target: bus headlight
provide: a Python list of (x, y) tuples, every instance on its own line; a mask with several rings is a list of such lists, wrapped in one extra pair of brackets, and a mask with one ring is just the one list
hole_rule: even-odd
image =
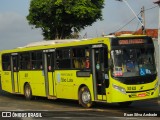
[(156, 90), (158, 86), (158, 82), (157, 81), (154, 87), (154, 90)]
[(114, 84), (113, 83), (113, 88), (123, 93), (124, 94), (126, 94), (126, 90), (122, 87), (118, 86)]

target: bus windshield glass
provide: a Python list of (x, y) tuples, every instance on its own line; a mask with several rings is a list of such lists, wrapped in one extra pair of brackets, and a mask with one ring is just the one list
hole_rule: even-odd
[(154, 58), (154, 52), (153, 48), (140, 48), (136, 49), (128, 48), (123, 48), (125, 49), (120, 49), (112, 50), (111, 53), (112, 58), (113, 62), (112, 76), (113, 75), (115, 77), (128, 77), (143, 76), (156, 74), (156, 70)]

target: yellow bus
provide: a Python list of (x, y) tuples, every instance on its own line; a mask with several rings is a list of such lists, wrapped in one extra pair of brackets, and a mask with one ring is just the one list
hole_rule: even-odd
[(118, 103), (123, 106), (129, 106), (133, 101), (140, 100), (149, 99), (158, 97), (159, 92), (158, 85), (158, 80), (155, 63), (154, 52), (154, 47), (153, 42), (151, 37), (139, 35), (138, 36), (132, 35), (123, 35), (121, 36), (106, 36), (98, 38), (87, 39), (77, 40), (56, 40), (48, 41), (40, 43), (35, 43), (22, 47), (10, 50), (1, 51), (1, 63), (2, 69), (1, 73), (2, 89), (5, 91), (15, 94), (23, 94), (29, 101), (34, 96), (39, 96), (46, 97), (50, 99), (65, 99), (78, 100), (80, 104), (84, 107), (91, 107), (93, 102), (97, 102), (99, 101), (109, 103)]

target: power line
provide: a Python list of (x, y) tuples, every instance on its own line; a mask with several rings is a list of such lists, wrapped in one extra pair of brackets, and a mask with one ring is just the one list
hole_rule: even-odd
[[(114, 32), (112, 33), (115, 33), (122, 29), (133, 21), (136, 17), (133, 18), (128, 22), (120, 28)], [(140, 13), (137, 15), (138, 16)]]
[[(136, 17), (133, 18), (128, 22), (124, 25), (114, 32), (112, 33), (115, 33), (122, 29), (131, 23)], [(155, 6), (154, 6), (150, 8), (143, 10), (146, 11), (151, 10), (159, 6), (157, 5)], [(141, 13), (141, 11), (138, 15), (137, 13), (137, 16)]]
[(155, 6), (154, 6), (150, 8), (143, 10), (146, 11), (147, 11), (155, 8), (159, 6), (157, 5)]

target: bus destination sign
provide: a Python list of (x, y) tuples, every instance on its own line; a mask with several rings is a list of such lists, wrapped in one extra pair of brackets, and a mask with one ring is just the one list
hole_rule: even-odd
[(130, 39), (126, 40), (119, 40), (119, 45), (123, 45), (132, 44), (141, 44), (145, 43), (144, 39)]

